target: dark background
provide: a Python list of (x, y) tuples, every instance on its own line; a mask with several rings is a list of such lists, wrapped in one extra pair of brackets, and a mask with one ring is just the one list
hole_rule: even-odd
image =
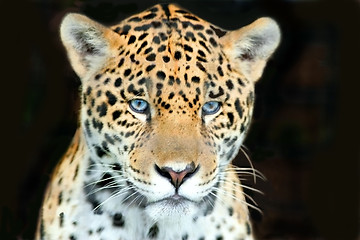
[[(236, 29), (262, 16), (270, 16), (277, 20), (281, 27), (283, 36), (281, 46), (268, 64), (263, 77), (257, 85), (257, 98), (253, 123), (245, 144), (255, 167), (267, 176), (267, 181), (257, 180), (255, 186), (250, 178), (248, 183), (263, 191), (266, 195), (252, 194), (264, 213), (252, 212), (255, 229), (260, 239), (360, 239), (359, 231), (359, 200), (360, 120), (359, 116), (360, 64), (359, 57), (360, 36), (360, 1), (212, 1), (181, 1), (180, 5), (208, 21), (226, 29)], [(1, 51), (1, 150), (0, 239), (32, 239), (44, 190), (52, 169), (67, 147), (76, 128), (77, 122), (79, 80), (71, 69), (59, 39), (58, 31), (61, 18), (68, 12), (80, 12), (105, 24), (113, 24), (130, 15), (153, 5), (155, 1), (127, 1), (35, 0), (31, 1), (9, 1), (1, 3)], [(241, 166), (248, 166), (245, 156), (241, 153), (234, 162)]]

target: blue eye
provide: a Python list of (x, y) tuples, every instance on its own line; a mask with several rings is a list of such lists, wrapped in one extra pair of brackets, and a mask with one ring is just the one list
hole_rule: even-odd
[(130, 107), (134, 112), (144, 114), (147, 110), (149, 105), (147, 101), (140, 99), (134, 99), (130, 101), (129, 104)]
[(220, 110), (220, 106), (221, 106), (219, 102), (214, 101), (210, 101), (210, 102), (205, 103), (202, 108), (202, 111), (203, 115), (211, 115), (216, 113)]

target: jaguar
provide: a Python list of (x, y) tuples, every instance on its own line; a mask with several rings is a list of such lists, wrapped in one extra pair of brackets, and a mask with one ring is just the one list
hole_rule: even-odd
[[(203, 240), (238, 239), (248, 240), (256, 238), (252, 228), (244, 187), (238, 175), (245, 174), (247, 169), (233, 166), (232, 162), (241, 147), (251, 122), (255, 95), (254, 90), (255, 84), (262, 74), (267, 62), (279, 44), (281, 35), (278, 24), (272, 18), (264, 17), (236, 30), (225, 30), (204, 20), (175, 4), (158, 4), (113, 26), (105, 26), (79, 13), (69, 13), (63, 19), (60, 28), (60, 36), (73, 69), (81, 80), (79, 122), (73, 141), (65, 154), (54, 170), (47, 187), (39, 215), (36, 239), (109, 239), (132, 240), (157, 239), (172, 240), (186, 239)], [(260, 174), (253, 169), (254, 176)]]

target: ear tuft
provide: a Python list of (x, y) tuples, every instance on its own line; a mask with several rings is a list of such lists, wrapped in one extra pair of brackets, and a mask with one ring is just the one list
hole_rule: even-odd
[(264, 68), (268, 59), (279, 45), (280, 39), (280, 30), (276, 22), (270, 18), (260, 18), (251, 24), (237, 30), (229, 32), (222, 41), (225, 48), (225, 51), (235, 63), (247, 79), (254, 81), (258, 80), (261, 76)]
[(74, 70), (79, 76), (81, 78), (87, 74), (97, 70), (102, 67), (106, 60), (109, 56), (111, 47), (114, 40), (112, 36), (112, 31), (98, 23), (80, 14), (76, 14), (72, 13), (65, 16), (61, 24), (60, 33), (62, 41), (68, 53), (69, 58)]

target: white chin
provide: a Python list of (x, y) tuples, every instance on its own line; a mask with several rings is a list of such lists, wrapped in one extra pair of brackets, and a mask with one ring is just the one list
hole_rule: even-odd
[(185, 201), (179, 201), (163, 200), (163, 201), (152, 203), (146, 206), (145, 210), (148, 216), (157, 222), (158, 221), (180, 222), (186, 219), (193, 217), (198, 210), (199, 212), (199, 207), (194, 204), (193, 202), (184, 200)]

